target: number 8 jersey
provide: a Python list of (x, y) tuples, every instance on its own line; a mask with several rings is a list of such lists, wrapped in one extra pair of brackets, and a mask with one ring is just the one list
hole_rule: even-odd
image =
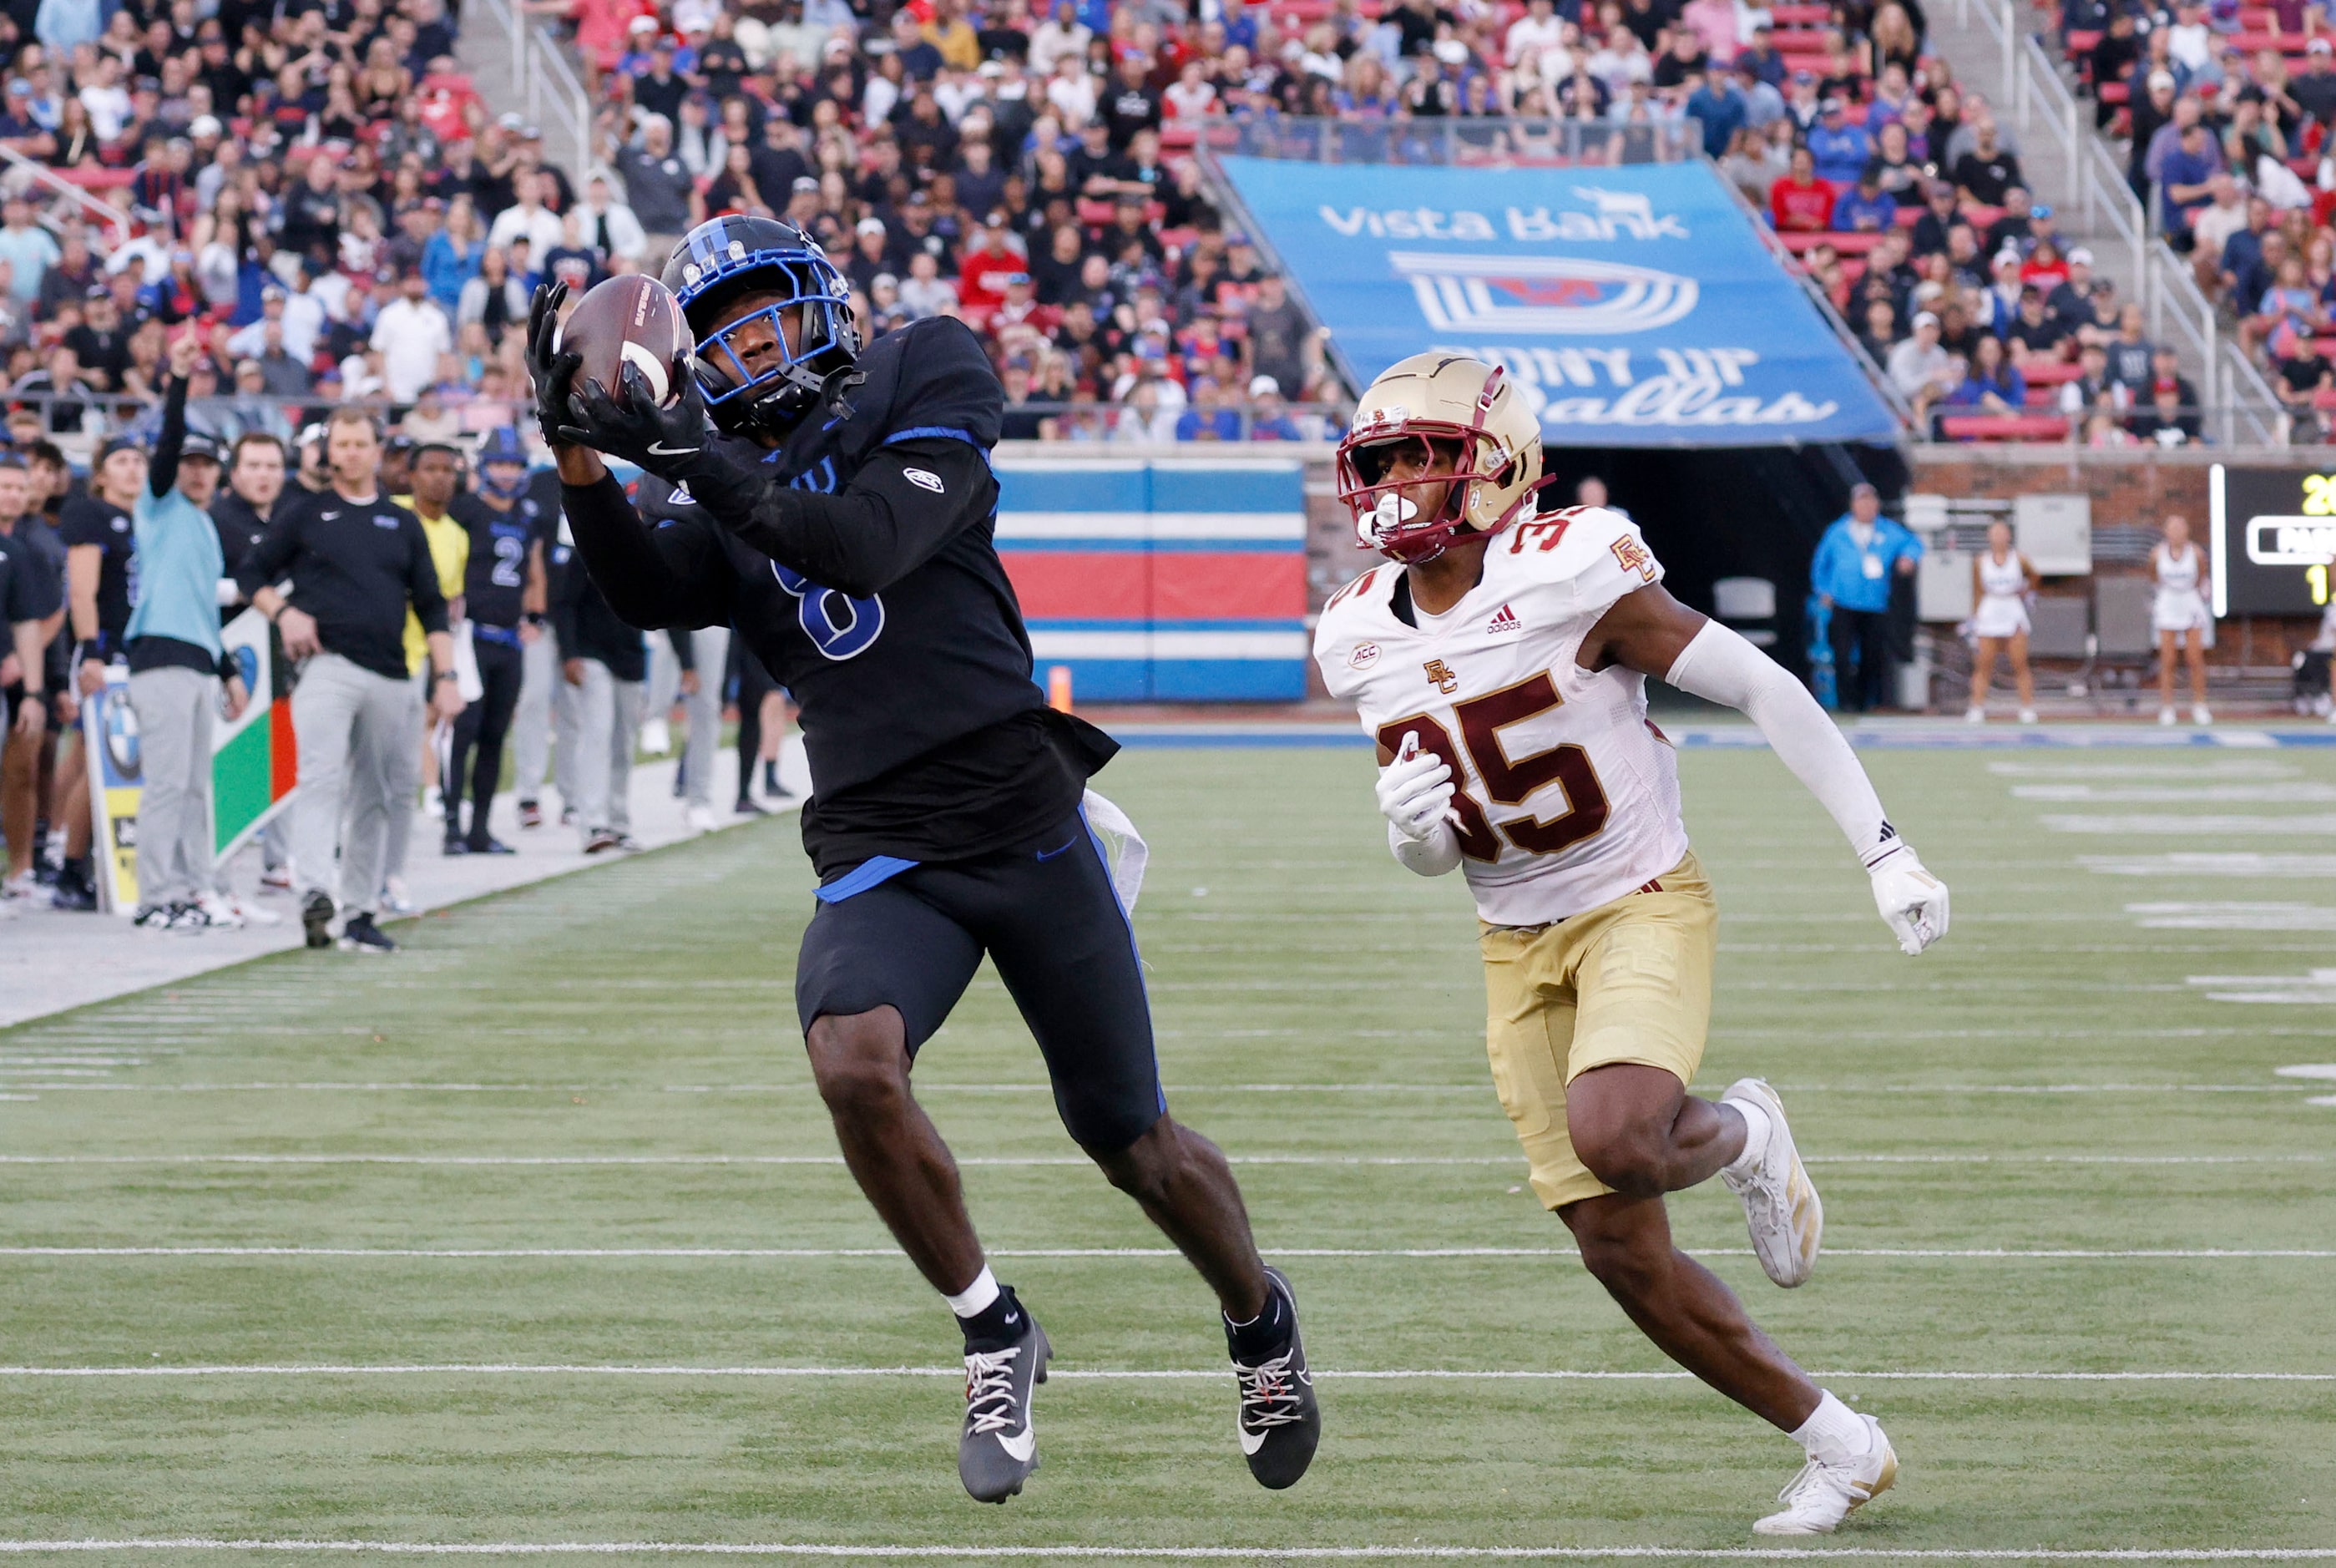
[(1576, 508), (1538, 516), (1497, 534), (1484, 555), (1482, 581), (1445, 614), (1426, 616), (1411, 604), (1402, 565), (1380, 564), (1337, 593), (1322, 610), (1313, 652), (1330, 692), (1358, 705), (1364, 726), (1388, 755), (1400, 751), (1406, 732), (1452, 766), (1464, 868), (1483, 920), (1502, 926), (1536, 926), (1585, 912), (1637, 890), (1674, 867), (1688, 850), (1672, 747), (1648, 718), (1643, 676), (1620, 667), (1591, 672), (1575, 663), (1582, 640), (1617, 599), (1663, 577), (1633, 522), (1611, 509)]

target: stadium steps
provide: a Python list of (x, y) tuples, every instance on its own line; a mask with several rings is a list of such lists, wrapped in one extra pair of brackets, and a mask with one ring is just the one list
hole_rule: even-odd
[(469, 19), (458, 40), (457, 55), (492, 116), (513, 112), (543, 131), (545, 162), (565, 169), (581, 188), (587, 149), (580, 145), (575, 128), (544, 102), (542, 95), (553, 90), (550, 80), (543, 81), (538, 93), (530, 92), (530, 77), (543, 71), (539, 56), (547, 50), (560, 56), (560, 67), (572, 76), (577, 68), (573, 54), (539, 19), (521, 17), (531, 33), (525, 50), (515, 49), (511, 23), (513, 0), (482, 0), (469, 10)]

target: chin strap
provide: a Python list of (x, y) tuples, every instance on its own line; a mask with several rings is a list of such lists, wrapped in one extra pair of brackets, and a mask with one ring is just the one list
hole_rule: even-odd
[(849, 392), (865, 382), (866, 374), (848, 365), (832, 373), (822, 382), (818, 394), (818, 401), (837, 419), (847, 419), (852, 416), (854, 410), (845, 398)]

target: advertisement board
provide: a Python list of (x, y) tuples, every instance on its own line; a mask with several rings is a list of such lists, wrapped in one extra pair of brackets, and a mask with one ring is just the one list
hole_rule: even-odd
[(1330, 336), (1329, 350), (1359, 386), (1409, 355), (1441, 348), (1502, 364), (1529, 394), (1549, 443), (1566, 445), (1727, 447), (1897, 439), (1901, 423), (1861, 363), (1757, 232), (1749, 213), (1707, 164), (1493, 169), (1392, 165), (1325, 165), (1231, 155), (1220, 161), (1245, 209)]

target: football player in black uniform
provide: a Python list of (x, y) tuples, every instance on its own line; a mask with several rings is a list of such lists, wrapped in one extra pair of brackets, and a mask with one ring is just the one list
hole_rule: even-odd
[[(691, 231), (665, 268), (699, 345), (673, 403), (661, 408), (636, 366), (615, 390), (581, 378), (555, 339), (560, 286), (538, 293), (530, 332), (540, 414), (563, 481), (563, 505), (586, 567), (620, 615), (641, 628), (729, 624), (798, 703), (815, 787), (801, 827), (822, 885), (797, 963), (796, 1001), (813, 1068), (850, 1168), (905, 1251), (962, 1320), (968, 1375), (960, 1476), (975, 1498), (1003, 1503), (1037, 1466), (1029, 1401), (1050, 1350), (1038, 1324), (984, 1262), (950, 1154), (910, 1094), (910, 1066), (988, 953), (1038, 1042), (1066, 1130), (1191, 1260), (1221, 1300), (1240, 1392), (1238, 1434), (1256, 1478), (1271, 1488), (1295, 1484), (1314, 1454), (1320, 1425), (1288, 1282), (1259, 1259), (1236, 1182), (1218, 1148), (1166, 1114), (1140, 964), (1106, 852), (1083, 808), (1086, 781), (1118, 748), (1103, 732), (1046, 706), (1017, 604), (993, 543), (998, 490), (987, 459), (999, 432), (1004, 394), (977, 337), (954, 318), (920, 320), (860, 352), (845, 280), (808, 234), (775, 219), (721, 217)], [(642, 484), (638, 511), (597, 453), (635, 462), (665, 482)]]

